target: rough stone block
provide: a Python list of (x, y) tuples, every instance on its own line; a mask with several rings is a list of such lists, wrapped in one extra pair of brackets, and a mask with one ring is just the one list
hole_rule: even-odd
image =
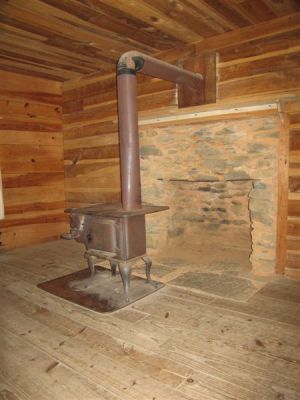
[(156, 204), (164, 204), (172, 207), (165, 218), (162, 213), (147, 226), (148, 233), (148, 245), (155, 249), (161, 249), (170, 242), (188, 243), (190, 249), (198, 250), (204, 246), (219, 245), (252, 249), (251, 261), (256, 272), (261, 269), (265, 274), (273, 271), (276, 257), (277, 177), (278, 162), (277, 157), (278, 133), (277, 126), (278, 122), (273, 116), (239, 120), (231, 120), (193, 125), (152, 128), (144, 128), (141, 137), (141, 160), (143, 201)]

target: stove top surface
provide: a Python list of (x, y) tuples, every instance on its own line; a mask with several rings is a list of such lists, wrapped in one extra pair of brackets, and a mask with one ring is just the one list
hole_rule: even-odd
[(149, 204), (142, 204), (140, 208), (138, 208), (131, 210), (124, 210), (121, 203), (101, 203), (97, 204), (94, 204), (90, 206), (79, 208), (69, 208), (64, 211), (71, 214), (73, 213), (77, 214), (92, 215), (106, 217), (124, 218), (139, 215), (143, 215), (157, 212), (167, 210), (170, 208), (167, 206), (157, 206)]

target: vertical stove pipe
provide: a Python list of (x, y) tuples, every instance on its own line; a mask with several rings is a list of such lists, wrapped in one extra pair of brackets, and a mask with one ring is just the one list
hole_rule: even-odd
[(177, 83), (199, 88), (203, 79), (202, 75), (191, 72), (135, 51), (131, 51), (122, 55), (119, 60), (117, 67), (118, 110), (120, 146), (121, 180), (122, 205), (124, 210), (130, 211), (141, 207), (140, 159), (139, 154), (138, 117), (137, 108), (137, 92), (136, 73), (138, 72)]
[(122, 205), (125, 210), (130, 210), (142, 207), (141, 206), (141, 194), (140, 171), (139, 144), (137, 105), (137, 84), (135, 74), (123, 73), (118, 75), (117, 81), (118, 89), (118, 109), (119, 121), (120, 143), (121, 184), (122, 194)]

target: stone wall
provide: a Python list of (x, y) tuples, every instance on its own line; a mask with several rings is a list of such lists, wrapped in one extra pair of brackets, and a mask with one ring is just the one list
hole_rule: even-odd
[(143, 201), (159, 205), (169, 205), (171, 210), (147, 217), (147, 243), (150, 250), (160, 252), (166, 246), (182, 247), (188, 251), (198, 251), (204, 248), (211, 252), (218, 247), (236, 248), (248, 250), (253, 269), (260, 273), (273, 273), (276, 261), (277, 186), (279, 119), (274, 116), (252, 118), (179, 126), (161, 127), (157, 128), (149, 127), (140, 131), (141, 172)]

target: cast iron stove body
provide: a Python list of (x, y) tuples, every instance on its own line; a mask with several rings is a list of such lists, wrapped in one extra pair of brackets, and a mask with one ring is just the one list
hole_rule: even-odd
[(65, 210), (70, 214), (70, 223), (71, 229), (69, 234), (62, 236), (66, 239), (73, 239), (85, 245), (86, 249), (85, 257), (87, 258), (91, 276), (95, 273), (95, 264), (98, 259), (105, 259), (109, 260), (111, 267), (112, 275), (116, 275), (116, 267), (118, 266), (122, 278), (125, 296), (129, 301), (129, 290), (131, 270), (131, 266), (130, 262), (134, 261), (138, 258), (142, 258), (145, 263), (147, 281), (151, 282), (150, 270), (152, 265), (150, 258), (146, 256), (146, 243), (145, 214), (156, 212), (168, 209), (168, 207), (160, 206), (144, 206), (134, 211), (125, 211), (120, 204), (97, 204), (89, 207)]
[(97, 259), (109, 259), (111, 266), (112, 274), (116, 275), (116, 268), (118, 265), (123, 283), (125, 296), (128, 301), (131, 270), (131, 262), (141, 257), (145, 263), (147, 281), (151, 281), (150, 273), (151, 261), (146, 255), (145, 214), (168, 210), (167, 206), (142, 205), (141, 198), (140, 167), (137, 105), (137, 92), (136, 73), (140, 71), (144, 74), (197, 88), (201, 86), (202, 76), (134, 51), (123, 54), (119, 60), (117, 70), (119, 131), (120, 145), (121, 185), (122, 204), (118, 203), (112, 204), (97, 204), (82, 208), (73, 208), (65, 211), (70, 214), (70, 233), (62, 236), (67, 239), (74, 239), (86, 246), (86, 256), (91, 274), (95, 273), (94, 265)]

